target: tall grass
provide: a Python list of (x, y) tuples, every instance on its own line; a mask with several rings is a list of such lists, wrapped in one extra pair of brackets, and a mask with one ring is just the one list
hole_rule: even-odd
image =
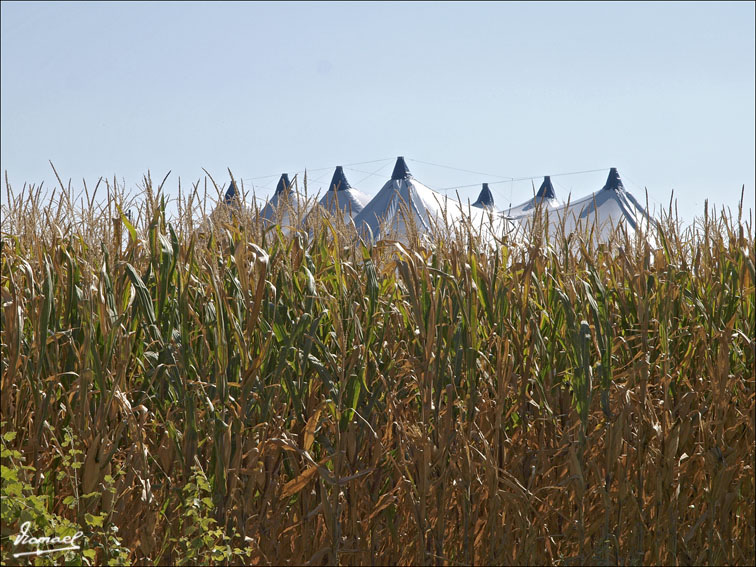
[[(621, 249), (576, 238), (577, 246), (535, 239), (482, 254), (469, 238), (438, 242), (432, 247), (385, 242), (366, 246), (337, 218), (314, 218), (307, 233), (268, 227), (239, 211), (204, 225), (197, 204), (208, 200), (208, 184), (181, 191), (177, 218), (167, 218), (164, 189), (145, 177), (142, 195), (128, 196), (114, 182), (77, 197), (63, 184), (45, 198), (34, 186), (3, 204), (1, 272), (2, 305), (3, 563), (14, 563), (11, 540), (22, 520), (43, 513), (85, 527), (94, 562), (117, 558), (148, 564), (212, 562), (279, 564), (754, 564), (755, 257), (751, 222), (724, 212), (706, 215), (686, 230), (669, 214), (661, 223), (661, 248), (627, 241)], [(106, 537), (117, 526), (118, 554)], [(211, 179), (211, 203), (221, 194)]]

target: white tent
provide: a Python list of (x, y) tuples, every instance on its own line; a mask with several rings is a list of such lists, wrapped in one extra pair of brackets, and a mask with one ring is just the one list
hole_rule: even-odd
[(472, 205), (474, 207), (485, 209), (493, 211), (496, 211), (494, 200), (493, 196), (489, 188), (488, 183), (483, 183), (481, 192), (478, 198)]
[(355, 224), (360, 232), (375, 239), (395, 239), (407, 242), (408, 236), (413, 232), (412, 227), (421, 235), (433, 234), (446, 237), (452, 237), (456, 234), (468, 235), (468, 230), (485, 241), (495, 245), (496, 240), (512, 232), (513, 227), (509, 221), (498, 215), (486, 210), (465, 206), (434, 191), (413, 178), (402, 156), (397, 161), (391, 178), (354, 219)]
[(541, 210), (552, 209), (560, 206), (564, 204), (557, 199), (554, 189), (549, 176), (545, 176), (543, 182), (534, 197), (516, 206), (503, 211), (506, 216), (512, 218), (516, 218), (533, 214), (540, 205)]
[(304, 217), (310, 204), (305, 197), (297, 192), (292, 186), (287, 173), (283, 173), (278, 183), (274, 194), (259, 213), (260, 218), (271, 223), (279, 224), (281, 227), (290, 228), (293, 224), (293, 219)]
[[(646, 210), (624, 187), (616, 167), (611, 169), (605, 185), (601, 190), (581, 199), (570, 202), (560, 207), (547, 210), (549, 225), (549, 234), (553, 238), (562, 233), (566, 235), (576, 232), (589, 234), (596, 240), (605, 241), (613, 236), (616, 230), (626, 230), (631, 239), (638, 235), (644, 238), (654, 238), (655, 223)], [(521, 222), (528, 217), (520, 217)]]
[(370, 200), (368, 196), (354, 188), (348, 182), (341, 166), (337, 166), (327, 192), (318, 203), (333, 215), (338, 211), (344, 215), (344, 220), (346, 221), (359, 214)]

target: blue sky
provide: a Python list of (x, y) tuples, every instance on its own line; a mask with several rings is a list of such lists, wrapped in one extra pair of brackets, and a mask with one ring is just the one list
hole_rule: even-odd
[(311, 192), (327, 186), (334, 165), (385, 160), (345, 168), (351, 184), (373, 195), (390, 175), (394, 157), (404, 155), (415, 177), (437, 190), (460, 186), (459, 196), (475, 200), (482, 182), (489, 182), (499, 206), (526, 200), (541, 180), (505, 180), (591, 170), (596, 172), (552, 178), (560, 196), (578, 198), (602, 187), (610, 166), (618, 167), (628, 188), (641, 199), (667, 206), (672, 189), (684, 220), (703, 213), (703, 200), (735, 208), (745, 184), (747, 207), (754, 208), (755, 152), (755, 80), (754, 3), (226, 3), (54, 3), (2, 2), (0, 168), (17, 191), (26, 183), (55, 183), (48, 159), (76, 188), (105, 176), (135, 188), (148, 169), (158, 179), (173, 170), (166, 185), (171, 193), (204, 177), (203, 167), (224, 184), (228, 168), (261, 198), (271, 194), (279, 174), (309, 170)]

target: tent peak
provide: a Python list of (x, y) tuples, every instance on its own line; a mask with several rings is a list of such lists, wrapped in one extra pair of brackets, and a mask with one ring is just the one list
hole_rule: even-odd
[(549, 176), (545, 176), (543, 181), (535, 197), (540, 200), (543, 199), (552, 199), (556, 198), (555, 190)]
[(275, 194), (288, 193), (291, 187), (291, 183), (287, 173), (283, 173), (280, 178), (275, 191)]
[(329, 185), (329, 190), (334, 191), (340, 191), (350, 189), (351, 187), (344, 173), (342, 166), (337, 166), (333, 175), (330, 186)]
[(489, 187), (489, 183), (482, 183), (482, 189), (476, 202), (471, 206), (482, 207), (494, 207), (494, 199)]
[(403, 156), (398, 156), (392, 175), (392, 180), (398, 180), (405, 179), (411, 177), (411, 174)]
[(620, 189), (624, 190), (624, 186), (622, 182), (621, 178), (616, 167), (611, 167), (606, 183), (603, 190), (615, 190), (615, 191)]
[(224, 196), (223, 202), (228, 205), (232, 203), (236, 199), (238, 198), (238, 192), (236, 188), (235, 182), (232, 180), (230, 183), (228, 188)]

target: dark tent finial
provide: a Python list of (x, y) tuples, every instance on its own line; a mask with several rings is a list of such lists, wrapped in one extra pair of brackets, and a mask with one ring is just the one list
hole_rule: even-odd
[(343, 166), (337, 166), (331, 181), (330, 185), (329, 190), (335, 191), (346, 190), (351, 188), (351, 187), (343, 171)]
[(397, 159), (392, 175), (392, 180), (399, 180), (411, 177), (411, 174), (405, 161), (403, 157), (401, 156), (397, 158)]
[(623, 189), (624, 191), (624, 186), (621, 179), (617, 169), (618, 168), (611, 168), (605, 185), (603, 189), (606, 190), (614, 190)]
[(476, 202), (471, 206), (482, 207), (494, 207), (494, 199), (489, 187), (488, 183), (482, 183), (482, 189)]
[(275, 194), (288, 193), (291, 187), (291, 183), (287, 173), (283, 173), (276, 187)]
[(238, 198), (238, 193), (236, 187), (235, 182), (232, 180), (226, 192), (223, 200), (226, 205), (231, 204), (234, 200)]
[(538, 191), (536, 195), (537, 200), (550, 199), (556, 198), (556, 194), (549, 176), (545, 176), (543, 182)]

